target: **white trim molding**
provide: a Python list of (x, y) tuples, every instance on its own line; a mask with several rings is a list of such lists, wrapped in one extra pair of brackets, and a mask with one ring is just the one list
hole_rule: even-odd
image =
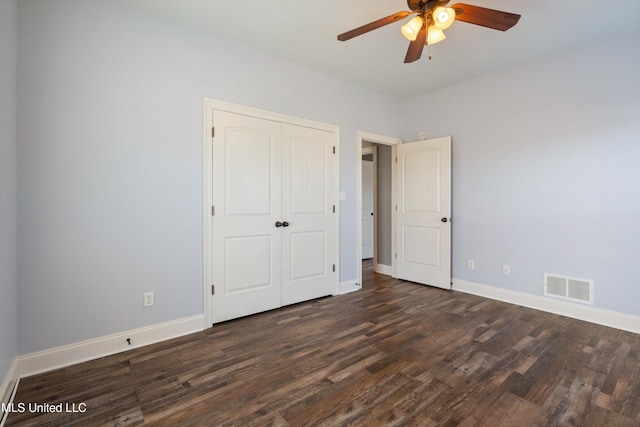
[(544, 297), (472, 282), (457, 279), (453, 279), (452, 289), (458, 291), (518, 305), (568, 317), (635, 333), (640, 333), (640, 316), (622, 313), (573, 302)]
[[(132, 349), (174, 338), (203, 330), (203, 314), (201, 314), (189, 317), (127, 331), (42, 351), (24, 355), (18, 357), (20, 378), (22, 378), (83, 362), (123, 352)], [(127, 339), (131, 339), (131, 344), (127, 343)]]
[[(0, 407), (8, 407), (13, 400), (19, 383), (19, 379), (18, 358), (15, 357), (5, 377), (0, 385)], [(0, 414), (0, 427), (4, 425), (9, 412), (2, 411)]]
[(374, 271), (377, 273), (389, 276), (393, 276), (393, 267), (388, 265), (377, 263), (374, 268)]
[(354, 280), (347, 280), (349, 281), (340, 282), (339, 287), (339, 295), (340, 295), (356, 291), (362, 289), (362, 285), (356, 282), (358, 281)]

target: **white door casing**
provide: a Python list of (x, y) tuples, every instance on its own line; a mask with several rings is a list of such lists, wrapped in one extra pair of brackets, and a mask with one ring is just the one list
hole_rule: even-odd
[(396, 240), (397, 252), (396, 275), (402, 279), (447, 289), (451, 288), (451, 137), (444, 137), (434, 139), (397, 145), (397, 187)]
[(373, 161), (362, 160), (362, 203), (361, 216), (362, 238), (362, 259), (369, 259), (374, 257), (374, 223), (373, 219), (374, 211), (373, 174)]
[[(205, 137), (205, 200), (212, 210), (205, 217), (205, 306), (207, 325), (326, 295), (336, 294), (338, 290), (338, 193), (339, 177), (337, 147), (339, 141), (337, 127), (217, 101), (205, 99), (205, 132), (212, 132), (209, 138)], [(215, 286), (215, 294), (210, 293), (211, 285)], [(211, 129), (215, 123), (215, 138)]]

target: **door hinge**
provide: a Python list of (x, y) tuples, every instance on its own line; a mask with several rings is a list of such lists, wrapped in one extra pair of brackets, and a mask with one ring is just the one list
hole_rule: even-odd
[(395, 256), (396, 260), (398, 258), (397, 253), (396, 251)]
[(395, 160), (395, 162), (398, 163), (398, 158), (396, 155)]
[(336, 207), (337, 206), (333, 205), (333, 213), (337, 212), (336, 211)]
[(212, 129), (211, 136), (214, 137), (215, 137), (215, 127), (212, 127)]
[(336, 270), (336, 266), (337, 265), (333, 264), (332, 271), (335, 272)]
[(333, 146), (333, 154), (336, 154), (336, 148), (337, 147)]
[(215, 295), (215, 285), (211, 285), (211, 294), (214, 295)]
[(397, 212), (398, 208), (397, 203), (395, 206), (395, 209)]
[(215, 206), (211, 206), (211, 215), (214, 216), (215, 216)]

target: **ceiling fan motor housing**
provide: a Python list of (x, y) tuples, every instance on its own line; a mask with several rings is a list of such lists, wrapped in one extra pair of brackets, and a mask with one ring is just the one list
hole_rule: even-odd
[(407, 0), (408, 8), (413, 12), (421, 12), (423, 13), (427, 11), (432, 10), (440, 6), (445, 6), (450, 0)]

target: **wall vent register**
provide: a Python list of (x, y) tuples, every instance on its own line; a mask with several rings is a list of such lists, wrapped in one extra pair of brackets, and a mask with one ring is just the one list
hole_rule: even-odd
[(545, 273), (544, 276), (544, 296), (556, 298), (587, 304), (593, 304), (593, 299), (594, 293), (592, 280), (580, 279)]

